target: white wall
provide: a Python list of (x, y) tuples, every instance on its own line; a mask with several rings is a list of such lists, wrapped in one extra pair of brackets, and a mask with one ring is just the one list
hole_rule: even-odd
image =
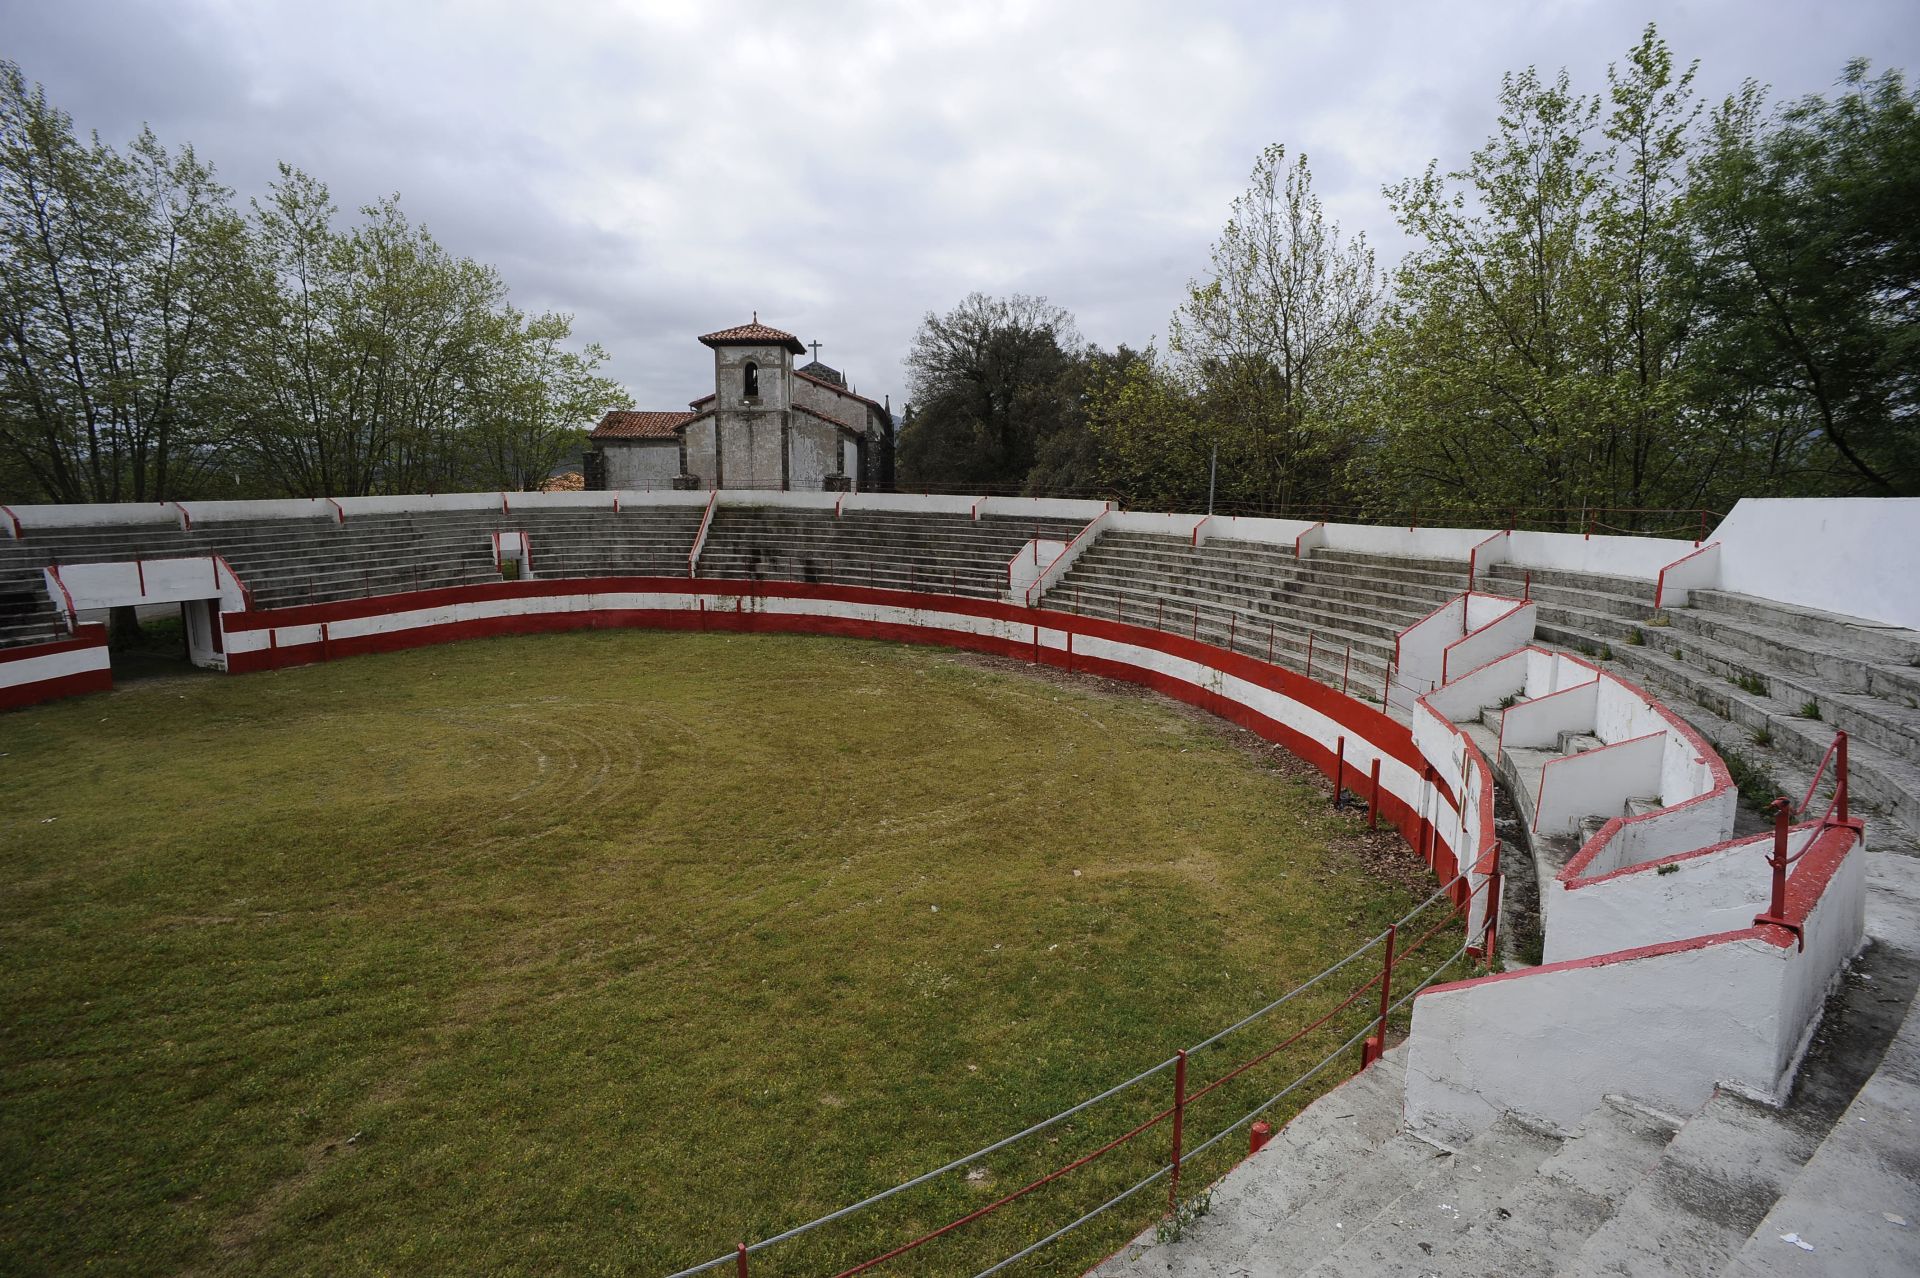
[[(1765, 859), (1774, 837), (1768, 833), (1699, 854), (1642, 865), (1594, 879), (1568, 881), (1564, 874), (1543, 885), (1541, 904), (1545, 923), (1544, 962), (1554, 963), (1670, 941), (1677, 938), (1745, 929), (1767, 907), (1771, 876)], [(1788, 844), (1796, 854), (1814, 834), (1810, 827), (1793, 833)]]
[(1650, 734), (1646, 737), (1618, 742), (1579, 754), (1561, 756), (1548, 761), (1541, 773), (1533, 827), (1536, 832), (1549, 836), (1573, 833), (1583, 818), (1592, 815), (1610, 817), (1620, 814), (1628, 798), (1657, 797), (1666, 739), (1663, 734)]
[(1017, 603), (1024, 602), (1027, 590), (1066, 548), (1068, 543), (1051, 539), (1030, 540), (1009, 560), (1007, 593), (1010, 601)]
[(1585, 732), (1591, 729), (1594, 719), (1598, 678), (1584, 683), (1510, 706), (1501, 713), (1499, 742), (1502, 748), (1557, 749), (1561, 732)]
[(1721, 585), (1725, 590), (1920, 630), (1920, 498), (1741, 499), (1714, 534), (1721, 545)]
[(1609, 1094), (1623, 1094), (1673, 1113), (1691, 1114), (1710, 1098), (1717, 1083), (1730, 1082), (1752, 1095), (1770, 1095), (1775, 1085), (1780, 993), (1790, 954), (1760, 939), (1743, 939), (1647, 955), (1535, 968), (1489, 981), (1430, 989), (1415, 999), (1406, 1074), (1405, 1112), (1410, 1128), (1445, 1144), (1459, 1145), (1505, 1113), (1568, 1134)]

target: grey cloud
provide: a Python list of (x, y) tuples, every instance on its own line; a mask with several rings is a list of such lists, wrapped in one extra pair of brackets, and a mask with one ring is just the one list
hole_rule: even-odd
[[(1390, 258), (1404, 246), (1378, 191), (1435, 158), (1450, 169), (1487, 133), (1500, 73), (1530, 64), (1568, 70), (1590, 92), (1637, 37), (1647, 10), (1614, 3), (1328, 4), (827, 4), (753, 14), (685, 0), (511, 9), (448, 3), (255, 4), (0, 0), (7, 53), (82, 125), (118, 142), (148, 121), (168, 143), (192, 142), (244, 196), (263, 192), (283, 158), (315, 173), (347, 209), (392, 192), (452, 249), (497, 264), (523, 308), (574, 312), (580, 339), (599, 341), (643, 407), (671, 407), (702, 391), (709, 361), (694, 335), (749, 313), (821, 341), (866, 393), (902, 398), (906, 349), (919, 319), (973, 290), (1042, 292), (1075, 312), (1092, 341), (1140, 345), (1162, 330), (1261, 147), (1273, 140), (1309, 154), (1327, 207)], [(1912, 67), (1920, 42), (1912, 5), (1875, 0), (1845, 5), (1695, 0), (1657, 15), (1678, 57), (1702, 59), (1701, 92), (1714, 99), (1752, 75), (1788, 97), (1828, 88), (1850, 56)]]

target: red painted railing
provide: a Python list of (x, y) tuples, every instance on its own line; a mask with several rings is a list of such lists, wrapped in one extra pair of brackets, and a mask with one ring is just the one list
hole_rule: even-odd
[[(1802, 800), (1796, 806), (1788, 796), (1778, 796), (1769, 806), (1774, 816), (1774, 839), (1767, 861), (1771, 872), (1770, 899), (1767, 911), (1755, 917), (1755, 924), (1769, 924), (1790, 930), (1804, 949), (1804, 936), (1801, 926), (1788, 918), (1787, 870), (1810, 850), (1829, 826), (1853, 826), (1849, 813), (1848, 741), (1845, 731), (1838, 731), (1824, 754)], [(1799, 853), (1789, 855), (1788, 846), (1791, 823), (1811, 807), (1830, 764), (1834, 767), (1834, 791), (1827, 808), (1818, 820), (1819, 830), (1809, 837)]]

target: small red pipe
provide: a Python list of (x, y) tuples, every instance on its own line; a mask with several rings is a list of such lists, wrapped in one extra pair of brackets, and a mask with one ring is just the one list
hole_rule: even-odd
[(1186, 1080), (1187, 1052), (1183, 1049), (1178, 1052), (1175, 1069), (1175, 1098), (1172, 1117), (1172, 1150), (1169, 1195), (1169, 1211), (1173, 1210), (1177, 1205), (1182, 1158), (1184, 1109), (1186, 1101)]

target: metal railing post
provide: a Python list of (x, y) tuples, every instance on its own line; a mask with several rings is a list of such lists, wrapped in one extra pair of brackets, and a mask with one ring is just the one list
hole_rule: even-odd
[(1183, 1049), (1178, 1052), (1175, 1068), (1175, 1097), (1172, 1119), (1172, 1155), (1169, 1194), (1169, 1211), (1177, 1207), (1183, 1150), (1184, 1109), (1186, 1098), (1186, 1082), (1187, 1052)]
[(1370, 767), (1368, 809), (1368, 830), (1377, 830), (1380, 783), (1381, 760), (1375, 756)]
[(1337, 811), (1341, 805), (1344, 775), (1344, 749), (1345, 737), (1342, 735), (1337, 738), (1335, 762), (1333, 772), (1333, 805)]
[(1788, 840), (1791, 815), (1791, 801), (1781, 796), (1771, 804), (1775, 815), (1774, 848), (1769, 860), (1771, 871), (1771, 888), (1768, 915), (1777, 919), (1785, 917), (1788, 853)]
[(1363, 1068), (1378, 1060), (1384, 1052), (1388, 1018), (1391, 1005), (1391, 977), (1393, 968), (1397, 935), (1397, 924), (1390, 924), (1387, 929), (1381, 981), (1380, 1007), (1375, 1035), (1363, 1044)]
[(1267, 647), (1267, 660), (1268, 664), (1273, 664), (1274, 638), (1274, 623), (1270, 619), (1269, 628), (1269, 639)]
[(1193, 611), (1190, 637), (1197, 642), (1198, 608), (1197, 601), (1193, 607)]
[(1237, 614), (1230, 614), (1230, 622), (1229, 641), (1227, 647), (1228, 651), (1232, 652), (1236, 650), (1237, 631)]
[(1836, 784), (1834, 806), (1835, 815), (1840, 823), (1846, 823), (1848, 819), (1849, 782), (1848, 759), (1848, 737), (1845, 731), (1836, 733)]
[(737, 1278), (748, 1278), (749, 1268), (748, 1251), (745, 1243), (741, 1242), (737, 1244), (736, 1255), (736, 1272)]
[(1315, 631), (1310, 627), (1309, 634), (1309, 639), (1306, 656), (1305, 673), (1309, 679), (1312, 675), (1312, 668), (1315, 638)]
[(1494, 864), (1488, 880), (1488, 897), (1486, 905), (1486, 924), (1484, 932), (1484, 960), (1491, 966), (1497, 959), (1497, 937), (1501, 892), (1503, 880), (1497, 850)]

